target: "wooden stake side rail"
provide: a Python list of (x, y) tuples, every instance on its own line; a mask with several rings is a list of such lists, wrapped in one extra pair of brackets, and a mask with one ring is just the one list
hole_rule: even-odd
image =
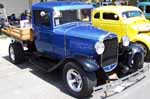
[(19, 28), (12, 26), (8, 26), (10, 27), (6, 27), (1, 30), (1, 31), (5, 33), (9, 36), (14, 38), (17, 39), (24, 41), (33, 41), (33, 34), (34, 34), (31, 28)]

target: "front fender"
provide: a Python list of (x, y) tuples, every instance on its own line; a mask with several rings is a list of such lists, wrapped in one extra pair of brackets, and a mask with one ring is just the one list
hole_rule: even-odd
[(150, 50), (150, 36), (149, 36), (145, 34), (139, 34), (132, 39), (130, 40), (133, 42), (140, 42), (146, 45), (149, 50)]
[(96, 63), (97, 62), (85, 56), (80, 56), (79, 54), (78, 56), (74, 56), (73, 58), (77, 63), (81, 65), (84, 70), (88, 72), (91, 72), (99, 70), (101, 67)]
[(110, 72), (114, 70), (117, 66), (117, 63), (111, 64), (107, 66), (103, 67), (102, 67), (98, 64), (97, 64), (96, 60), (88, 58), (84, 56), (74, 56), (74, 58), (82, 67), (85, 71), (89, 72), (98, 71), (96, 70), (103, 72)]

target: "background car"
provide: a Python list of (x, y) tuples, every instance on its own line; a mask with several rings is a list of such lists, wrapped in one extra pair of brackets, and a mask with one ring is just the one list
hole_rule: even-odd
[(150, 2), (138, 2), (137, 6), (143, 11), (146, 18), (149, 19), (150, 19)]
[(129, 40), (133, 43), (139, 44), (144, 48), (145, 56), (145, 61), (150, 61), (150, 24), (148, 20), (145, 17), (143, 13), (139, 8), (131, 6), (102, 6), (104, 7), (95, 8), (92, 14), (92, 25), (100, 29), (103, 29), (113, 33), (117, 34), (119, 38), (119, 42), (121, 42), (123, 36), (128, 36)]

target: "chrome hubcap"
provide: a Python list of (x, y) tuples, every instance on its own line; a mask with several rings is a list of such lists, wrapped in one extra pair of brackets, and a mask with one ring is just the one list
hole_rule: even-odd
[(15, 61), (15, 56), (14, 51), (12, 47), (10, 47), (10, 57), (12, 61)]
[(71, 70), (68, 70), (67, 75), (66, 79), (67, 77), (67, 82), (69, 86), (72, 90), (76, 92), (80, 92), (82, 90), (83, 82), (81, 76), (78, 71), (74, 69), (69, 69)]

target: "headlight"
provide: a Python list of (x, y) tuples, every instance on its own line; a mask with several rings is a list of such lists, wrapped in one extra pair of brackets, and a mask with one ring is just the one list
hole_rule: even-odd
[(98, 55), (99, 53), (99, 55), (103, 53), (105, 49), (105, 47), (104, 43), (99, 41), (99, 43), (98, 41), (95, 45), (95, 48)]
[(127, 36), (123, 36), (122, 40), (123, 42), (123, 46), (127, 47), (128, 46), (130, 42), (128, 37)]

